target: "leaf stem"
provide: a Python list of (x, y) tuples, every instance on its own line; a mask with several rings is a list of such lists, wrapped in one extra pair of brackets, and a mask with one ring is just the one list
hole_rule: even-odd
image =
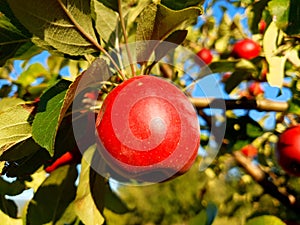
[(122, 11), (122, 0), (118, 0), (118, 9), (120, 21), (122, 30), (124, 37), (125, 42), (125, 46), (128, 58), (129, 61), (132, 74), (133, 77), (136, 76), (136, 73), (132, 58), (132, 56), (129, 49), (128, 44), (128, 38), (126, 28)]
[(57, 0), (57, 1), (60, 5), (68, 17), (75, 26), (79, 31), (86, 38), (98, 49), (108, 57), (108, 58), (114, 66), (119, 74), (120, 74), (123, 80), (125, 80), (127, 79), (123, 72), (122, 72), (120, 68), (115, 61), (105, 49), (89, 34), (85, 31), (81, 25), (77, 23), (77, 22), (75, 19), (66, 7), (62, 2), (62, 0)]

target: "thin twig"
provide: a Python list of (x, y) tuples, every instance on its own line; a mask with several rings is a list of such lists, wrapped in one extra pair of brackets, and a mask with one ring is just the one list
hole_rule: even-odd
[(66, 7), (62, 2), (61, 0), (57, 0), (60, 5), (68, 17), (72, 22), (78, 30), (84, 37), (88, 40), (97, 48), (108, 57), (108, 58), (114, 66), (123, 79), (126, 80), (126, 77), (119, 67), (115, 61), (105, 49), (89, 34), (85, 31), (83, 27), (80, 26), (72, 15)]
[(191, 103), (198, 109), (205, 108), (226, 108), (226, 110), (235, 109), (254, 109), (264, 111), (268, 111), (285, 112), (288, 108), (288, 103), (286, 102), (282, 102), (274, 101), (266, 99), (255, 99), (251, 100), (245, 99), (238, 99), (230, 100), (232, 99), (227, 100), (219, 98), (204, 98), (198, 97), (196, 98), (190, 98)]
[(119, 16), (121, 24), (122, 31), (124, 36), (125, 44), (125, 46), (128, 58), (130, 65), (131, 70), (132, 72), (132, 76), (136, 76), (136, 73), (132, 58), (128, 45), (128, 38), (126, 28), (122, 11), (122, 1), (120, 0), (118, 0), (118, 6)]

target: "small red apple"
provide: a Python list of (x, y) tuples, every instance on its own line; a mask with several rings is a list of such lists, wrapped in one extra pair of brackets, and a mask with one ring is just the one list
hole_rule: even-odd
[(296, 176), (300, 176), (300, 125), (296, 125), (289, 128), (284, 131), (280, 136), (277, 144), (277, 148), (276, 150), (278, 163), (282, 168), (284, 170), (289, 174)]
[(249, 60), (254, 58), (258, 56), (260, 53), (261, 48), (259, 44), (255, 42), (251, 39), (244, 39), (235, 43), (233, 47), (232, 54), (234, 57), (247, 59)]
[(213, 56), (210, 50), (206, 48), (204, 48), (200, 50), (197, 54), (197, 55), (204, 63), (209, 64), (212, 62)]
[(260, 95), (264, 93), (264, 90), (260, 83), (261, 82), (253, 82), (253, 84), (252, 82), (248, 88), (249, 94), (252, 96), (256, 96)]
[(262, 19), (261, 21), (260, 19), (259, 26), (259, 30), (260, 34), (263, 34), (265, 32), (267, 25), (266, 21)]
[(258, 149), (251, 144), (244, 146), (241, 150), (242, 153), (246, 156), (251, 158), (256, 157), (258, 153)]
[[(126, 178), (144, 181), (150, 180), (160, 182), (184, 173), (190, 168), (196, 158), (200, 142), (200, 132), (198, 119), (194, 108), (182, 91), (172, 84), (164, 79), (149, 75), (141, 75), (127, 80), (122, 83), (111, 91), (104, 101), (96, 121), (96, 128), (99, 136), (98, 145), (98, 150), (110, 168), (118, 174)], [(154, 177), (159, 173), (162, 177)], [(152, 177), (144, 174), (154, 174)]]
[(233, 73), (229, 72), (226, 72), (222, 77), (221, 82), (223, 83), (227, 82), (227, 81), (231, 75)]

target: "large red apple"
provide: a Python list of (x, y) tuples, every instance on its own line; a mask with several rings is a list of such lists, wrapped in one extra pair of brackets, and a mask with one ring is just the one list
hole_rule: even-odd
[(300, 125), (298, 125), (289, 128), (282, 133), (279, 138), (277, 145), (277, 157), (279, 165), (288, 173), (295, 176), (300, 176)]
[(155, 181), (160, 182), (175, 176), (186, 172), (192, 165), (196, 157), (200, 142), (200, 130), (197, 115), (191, 103), (181, 90), (174, 85), (167, 81), (157, 77), (148, 75), (140, 75), (125, 81), (115, 88), (106, 98), (97, 117), (96, 126), (99, 138), (98, 148), (100, 153), (110, 168), (118, 174), (130, 179), (135, 179), (143, 181)]
[(261, 48), (260, 45), (251, 39), (244, 39), (234, 44), (232, 51), (233, 56), (240, 58), (248, 59), (249, 60), (254, 58), (258, 56), (260, 53)]

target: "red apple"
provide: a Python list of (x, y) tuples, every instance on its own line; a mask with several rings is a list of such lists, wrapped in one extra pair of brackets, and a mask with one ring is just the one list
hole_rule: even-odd
[[(156, 181), (160, 182), (169, 178), (186, 172), (191, 166), (196, 158), (200, 142), (200, 134), (198, 118), (193, 106), (181, 90), (166, 80), (154, 76), (146, 75), (141, 75), (125, 81), (111, 91), (104, 101), (96, 121), (96, 126), (99, 138), (98, 143), (98, 148), (100, 153), (110, 168), (118, 174), (130, 179), (135, 179), (145, 181), (150, 177), (151, 181)], [(163, 174), (157, 181), (155, 177), (144, 176), (144, 174)]]
[(263, 34), (265, 32), (267, 25), (266, 21), (262, 19), (259, 23), (259, 30), (260, 34)]
[(248, 88), (249, 94), (252, 96), (256, 96), (260, 95), (264, 93), (264, 90), (260, 83), (261, 82), (253, 82), (253, 84), (252, 82)]
[(245, 146), (241, 149), (241, 152), (246, 156), (251, 158), (256, 157), (258, 153), (258, 149), (252, 145), (250, 144)]
[(247, 59), (249, 60), (259, 56), (261, 48), (259, 44), (250, 39), (244, 39), (234, 44), (233, 48), (232, 53), (234, 57)]
[(280, 136), (277, 145), (276, 154), (277, 152), (277, 159), (279, 164), (282, 168), (284, 170), (289, 174), (296, 176), (300, 176), (300, 125), (296, 125), (289, 128), (284, 131)]
[(213, 56), (210, 50), (206, 48), (204, 48), (200, 50), (197, 54), (197, 55), (204, 63), (209, 64), (212, 62)]

